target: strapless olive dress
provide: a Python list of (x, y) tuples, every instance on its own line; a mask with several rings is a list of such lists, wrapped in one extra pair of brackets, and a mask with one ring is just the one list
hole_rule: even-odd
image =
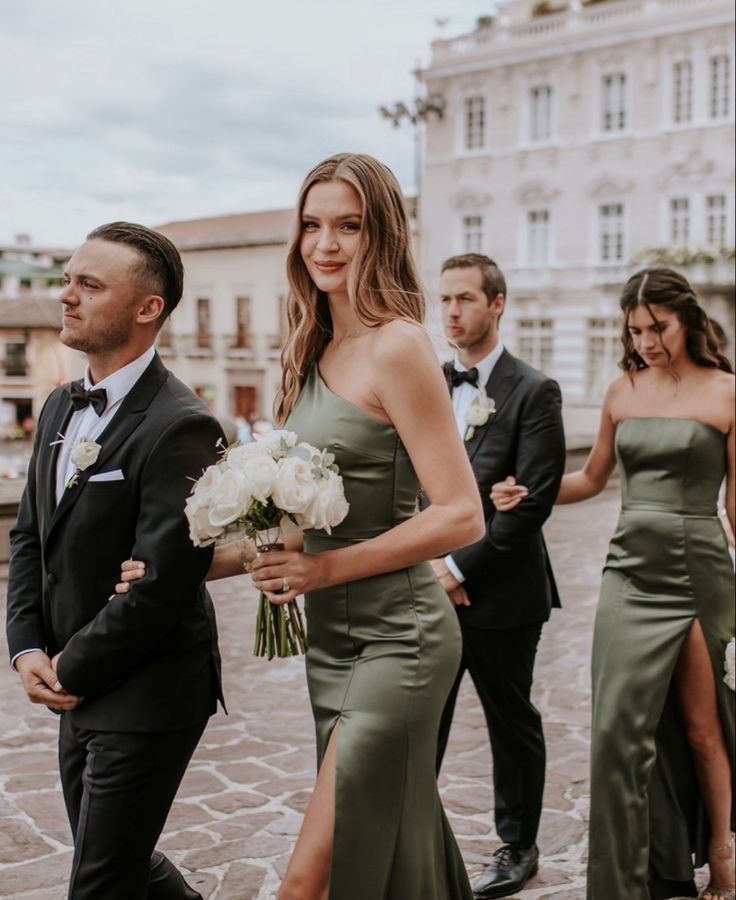
[(648, 880), (655, 874), (664, 880), (687, 881), (693, 877), (693, 854), (697, 866), (707, 861), (707, 819), (698, 791), (692, 755), (685, 737), (672, 676), (683, 640), (695, 619), (701, 624), (713, 666), (719, 713), (730, 760), (734, 753), (734, 694), (722, 680), (725, 646), (734, 633), (734, 574), (726, 537), (716, 512), (717, 497), (726, 469), (726, 437), (719, 430), (691, 419), (641, 418), (620, 421), (616, 431), (616, 451), (622, 482), (622, 510), (605, 565), (593, 643), (593, 704), (588, 899), (593, 900), (649, 900)]
[[(435, 762), (440, 717), (459, 665), (462, 644), (457, 617), (427, 562), (423, 564), (308, 593), (306, 603), (309, 648), (306, 660), (309, 691), (316, 727), (319, 766), (333, 729), (338, 723), (334, 843), (329, 900), (471, 900), (472, 894), (463, 862), (443, 810), (436, 783)], [(419, 483), (396, 430), (330, 391), (313, 364), (286, 426), (303, 440), (335, 454), (350, 508), (347, 518), (331, 533), (305, 532), (305, 551), (315, 553), (355, 544), (381, 534), (416, 514)]]

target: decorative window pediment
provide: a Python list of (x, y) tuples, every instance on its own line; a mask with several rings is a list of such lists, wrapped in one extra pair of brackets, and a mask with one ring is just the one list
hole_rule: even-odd
[(591, 198), (600, 199), (616, 198), (631, 191), (635, 184), (633, 180), (619, 176), (605, 174), (594, 180), (590, 185), (588, 193)]
[(453, 209), (459, 211), (471, 211), (484, 209), (492, 203), (492, 194), (485, 192), (480, 192), (467, 188), (459, 191), (450, 197), (450, 204)]
[(716, 169), (716, 164), (714, 160), (705, 157), (700, 150), (694, 150), (685, 160), (673, 164), (665, 170), (660, 182), (661, 187), (689, 185), (698, 185), (711, 178)]
[(550, 183), (539, 180), (531, 180), (521, 184), (516, 191), (516, 198), (519, 203), (524, 204), (549, 204), (555, 201), (558, 197), (560, 193), (559, 189)]

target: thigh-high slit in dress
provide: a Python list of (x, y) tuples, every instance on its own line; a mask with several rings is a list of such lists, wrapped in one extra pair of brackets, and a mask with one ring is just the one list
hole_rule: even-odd
[(713, 668), (720, 721), (730, 761), (734, 756), (734, 694), (723, 680), (725, 647), (734, 633), (734, 574), (725, 534), (717, 514), (717, 497), (726, 469), (726, 435), (698, 420), (663, 418), (622, 419), (616, 430), (616, 450), (622, 482), (622, 511), (604, 569), (594, 635), (592, 670), (593, 692), (590, 833), (588, 881), (588, 900), (649, 900), (648, 880), (654, 876), (671, 881), (689, 881), (693, 876), (693, 859), (698, 867), (707, 861), (708, 825), (697, 784), (692, 752), (687, 742), (672, 677), (684, 639), (696, 619), (701, 626)]
[[(462, 859), (442, 807), (436, 783), (435, 765), (440, 717), (459, 665), (462, 641), (455, 612), (427, 562), (411, 567), (311, 592), (305, 597), (308, 634), (307, 673), (310, 698), (316, 725), (318, 764), (322, 761), (332, 730), (339, 723), (336, 739), (335, 820), (329, 900), (473, 900)], [(395, 428), (372, 416), (328, 389), (315, 364), (311, 367), (286, 427), (305, 441), (334, 453), (351, 507), (346, 520), (329, 534), (313, 531), (305, 532), (305, 552), (315, 553), (365, 541), (388, 530), (416, 514), (419, 483)]]

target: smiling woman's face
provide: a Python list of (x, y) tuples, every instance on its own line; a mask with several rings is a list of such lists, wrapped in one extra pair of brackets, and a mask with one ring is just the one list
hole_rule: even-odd
[(362, 204), (359, 196), (352, 186), (340, 180), (314, 184), (307, 193), (301, 219), (301, 231), (300, 252), (308, 272), (318, 289), (330, 295), (346, 293), (350, 268), (362, 237)]

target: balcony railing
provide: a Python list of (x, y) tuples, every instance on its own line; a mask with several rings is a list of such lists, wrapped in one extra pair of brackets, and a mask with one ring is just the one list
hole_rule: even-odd
[(563, 5), (555, 0), (552, 11), (532, 17), (525, 21), (514, 22), (503, 8), (490, 26), (479, 28), (474, 32), (453, 38), (435, 40), (432, 44), (432, 65), (451, 62), (462, 57), (488, 54), (489, 47), (503, 44), (536, 41), (542, 39), (559, 40), (564, 32), (572, 31), (605, 29), (616, 23), (641, 18), (653, 18), (668, 19), (676, 11), (704, 7), (718, 7), (723, 5), (709, 0), (594, 0), (587, 2), (572, 0), (567, 8), (558, 10), (554, 8)]
[(171, 358), (181, 356), (192, 358), (204, 358), (208, 359), (219, 358), (231, 361), (243, 360), (250, 363), (271, 361), (278, 359), (283, 341), (279, 334), (250, 334), (246, 343), (233, 334), (177, 334), (169, 331), (167, 340), (156, 347), (163, 358)]

